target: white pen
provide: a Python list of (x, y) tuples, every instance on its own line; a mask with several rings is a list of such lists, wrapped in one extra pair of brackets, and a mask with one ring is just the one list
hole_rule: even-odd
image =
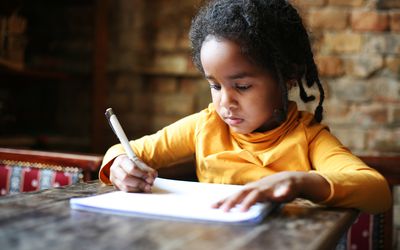
[(113, 108), (108, 108), (105, 113), (105, 115), (112, 129), (118, 138), (130, 160), (135, 163), (136, 166), (143, 171), (147, 172), (146, 167), (146, 165), (136, 156), (131, 147), (125, 133), (122, 128), (117, 118), (112, 109)]

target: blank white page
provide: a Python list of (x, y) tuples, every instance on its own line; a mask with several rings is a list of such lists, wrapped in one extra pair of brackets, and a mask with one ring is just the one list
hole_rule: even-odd
[(128, 193), (120, 191), (116, 191), (104, 194), (82, 198), (74, 198), (70, 200), (70, 204), (73, 209), (87, 210), (99, 212), (123, 214), (126, 215), (138, 215), (154, 217), (163, 217), (187, 220), (196, 220), (235, 223), (256, 223), (262, 220), (265, 214), (273, 208), (272, 203), (258, 203), (250, 208), (248, 212), (241, 212), (238, 207), (233, 208), (230, 212), (223, 212), (222, 210), (212, 208), (211, 205), (221, 199), (238, 192), (244, 186), (232, 185), (214, 184), (173, 180), (160, 178), (156, 178), (152, 189), (152, 193)]

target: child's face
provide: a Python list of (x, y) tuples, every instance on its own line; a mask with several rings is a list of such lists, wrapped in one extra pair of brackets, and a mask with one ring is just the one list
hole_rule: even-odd
[(281, 107), (281, 97), (278, 85), (271, 75), (257, 66), (241, 53), (241, 48), (236, 42), (212, 37), (203, 42), (201, 53), (201, 61), (205, 76), (210, 85), (213, 103), (219, 116), (227, 123), (234, 132), (244, 134), (250, 133), (254, 131), (264, 131), (270, 129), (273, 122), (272, 114), (274, 109)]

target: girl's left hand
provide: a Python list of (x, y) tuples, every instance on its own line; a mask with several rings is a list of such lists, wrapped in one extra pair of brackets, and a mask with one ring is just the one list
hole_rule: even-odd
[(220, 208), (227, 212), (238, 204), (241, 204), (240, 211), (246, 211), (257, 202), (271, 201), (276, 202), (289, 202), (298, 197), (310, 198), (313, 200), (321, 200), (325, 198), (329, 195), (330, 189), (329, 185), (324, 178), (314, 173), (285, 171), (269, 176), (263, 178), (257, 181), (246, 184), (241, 191), (231, 196), (219, 201), (212, 206), (215, 208)]

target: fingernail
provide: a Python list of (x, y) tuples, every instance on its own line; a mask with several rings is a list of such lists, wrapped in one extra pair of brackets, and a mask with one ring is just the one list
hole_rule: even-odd
[(213, 208), (219, 208), (219, 203), (217, 202), (218, 203), (214, 203), (210, 206)]
[(221, 209), (225, 212), (229, 212), (230, 208), (226, 205), (223, 205), (219, 208)]
[(273, 193), (275, 197), (283, 196), (287, 191), (287, 186), (285, 185), (282, 185), (278, 186), (276, 189), (275, 187), (274, 193)]

